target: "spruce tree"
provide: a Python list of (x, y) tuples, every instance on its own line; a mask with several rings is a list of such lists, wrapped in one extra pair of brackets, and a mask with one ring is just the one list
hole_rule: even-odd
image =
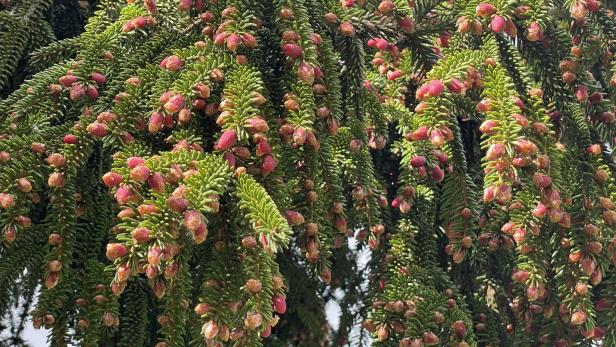
[[(79, 37), (80, 18), (63, 18), (67, 1), (35, 0), (2, 0), (0, 4), (0, 93), (0, 178), (0, 315), (19, 311), (17, 329), (2, 329), (19, 336), (26, 319), (47, 330), (51, 346), (409, 346), (616, 346), (616, 164), (612, 150), (615, 140), (616, 26), (614, 1), (580, 0), (101, 0)], [(342, 309), (338, 330), (331, 329), (323, 305), (333, 299)]]

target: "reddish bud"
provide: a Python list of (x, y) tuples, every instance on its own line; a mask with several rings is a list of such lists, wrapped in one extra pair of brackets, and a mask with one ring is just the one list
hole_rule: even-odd
[(286, 301), (284, 297), (280, 295), (274, 295), (273, 299), (272, 297), (273, 307), (274, 311), (279, 314), (284, 314), (286, 311)]
[(395, 5), (393, 1), (389, 0), (384, 0), (379, 3), (378, 8), (379, 12), (380, 12), (383, 14), (387, 15), (393, 12)]
[(313, 85), (315, 76), (315, 70), (312, 64), (308, 63), (304, 61), (305, 62), (301, 62), (298, 68), (298, 72), (297, 73), (299, 78), (306, 84), (310, 86)]
[(583, 102), (587, 101), (588, 97), (588, 92), (586, 86), (582, 85), (580, 86), (579, 86), (575, 93), (576, 97), (579, 102)]
[(163, 192), (164, 190), (165, 181), (163, 175), (158, 172), (154, 172), (148, 179), (148, 184), (153, 191), (158, 192)]
[(593, 92), (588, 98), (588, 100), (592, 105), (600, 103), (603, 97), (601, 93), (599, 92)]
[(407, 140), (408, 139), (412, 141), (420, 141), (425, 140), (428, 138), (428, 134), (429, 130), (427, 126), (423, 126), (419, 128), (412, 132), (410, 136), (407, 136)]
[(118, 204), (122, 205), (126, 204), (132, 200), (133, 200), (134, 196), (130, 188), (124, 187), (120, 187), (116, 192), (115, 197)]
[(600, 155), (602, 150), (600, 145), (598, 144), (594, 144), (592, 145), (591, 145), (586, 149), (587, 153), (594, 155)]
[(505, 23), (505, 33), (509, 36), (513, 38), (517, 36), (517, 34), (518, 30), (514, 22), (510, 19), (507, 19)]
[(498, 124), (495, 120), (486, 120), (480, 125), (479, 129), (483, 134), (490, 135), (494, 135), (496, 132)]
[(484, 189), (483, 198), (484, 202), (490, 202), (494, 200), (495, 196), (495, 194), (494, 187), (490, 186)]
[(139, 157), (130, 157), (128, 158), (127, 159), (127, 165), (129, 169), (132, 169), (140, 165), (142, 165), (146, 162), (145, 161), (143, 158)]
[(87, 95), (89, 99), (94, 100), (95, 100), (98, 98), (99, 94), (97, 89), (93, 86), (88, 86), (85, 90), (85, 95)]
[(134, 229), (131, 233), (132, 239), (138, 244), (143, 244), (149, 241), (150, 237), (150, 231), (146, 228), (143, 227), (139, 227)]
[(572, 72), (567, 71), (562, 74), (562, 78), (565, 83), (570, 84), (574, 82), (577, 78), (577, 75), (573, 72)]
[(249, 118), (245, 123), (244, 125), (251, 134), (260, 133), (264, 133), (268, 131), (269, 127), (267, 123), (264, 119), (256, 117), (252, 117), (254, 118)]
[(339, 26), (340, 33), (344, 36), (349, 37), (354, 37), (356, 33), (355, 34), (355, 30), (352, 24), (348, 22), (341, 22)]
[(55, 172), (51, 174), (50, 175), (48, 179), (48, 184), (50, 188), (53, 188), (60, 187), (64, 186), (64, 177), (63, 173), (59, 172)]
[(257, 143), (256, 153), (259, 157), (267, 155), (271, 153), (271, 148), (269, 144), (266, 140), (262, 140)]
[(62, 154), (58, 153), (53, 153), (47, 158), (47, 162), (52, 166), (56, 168), (60, 168), (65, 166), (66, 162), (66, 160)]
[(138, 165), (131, 170), (130, 175), (131, 179), (138, 182), (146, 182), (148, 179), (150, 175), (150, 170), (144, 165)]
[(611, 210), (608, 210), (603, 212), (603, 219), (606, 225), (611, 226), (616, 225), (616, 212)]
[(537, 147), (532, 141), (524, 139), (522, 139), (514, 142), (515, 151), (519, 154), (529, 155), (537, 152)]
[(253, 330), (257, 328), (262, 324), (263, 320), (262, 315), (258, 313), (248, 313), (244, 321), (244, 325), (249, 329)]
[(460, 94), (464, 93), (465, 89), (464, 85), (461, 81), (456, 78), (453, 78), (451, 82), (447, 83), (447, 87), (450, 92), (454, 94)]
[(504, 144), (500, 143), (493, 143), (488, 149), (486, 153), (486, 159), (490, 161), (493, 161), (498, 159), (506, 153), (506, 148)]
[(311, 40), (313, 44), (317, 46), (321, 44), (322, 42), (322, 37), (317, 33), (312, 33), (311, 36)]
[(411, 158), (410, 162), (411, 166), (416, 167), (424, 166), (426, 163), (426, 158), (423, 156), (416, 156), (412, 158)]
[(17, 188), (19, 191), (27, 193), (31, 191), (32, 189), (32, 184), (25, 178), (19, 178), (17, 182)]
[(226, 150), (232, 147), (237, 141), (237, 134), (235, 130), (234, 129), (230, 129), (225, 131), (224, 131), (217, 142), (214, 147), (217, 150)]
[(540, 219), (544, 218), (546, 214), (548, 209), (547, 208), (544, 204), (540, 203), (533, 209), (534, 210), (532, 212), (533, 216), (539, 219)]
[(513, 234), (513, 238), (514, 240), (518, 245), (523, 243), (526, 237), (526, 233), (525, 229), (521, 228), (516, 228)]
[(428, 84), (427, 94), (432, 97), (437, 97), (442, 93), (444, 89), (444, 85), (442, 81), (440, 80), (431, 80)]
[(527, 27), (526, 32), (526, 36), (529, 41), (534, 42), (538, 41), (543, 39), (544, 34), (543, 33), (543, 29), (537, 22), (533, 22)]
[(262, 284), (259, 280), (255, 279), (249, 279), (246, 283), (246, 289), (249, 293), (254, 294), (255, 294), (259, 293), (262, 289)]
[(0, 163), (6, 163), (10, 161), (11, 157), (9, 153), (5, 151), (0, 151)]
[(294, 14), (293, 10), (287, 7), (285, 7), (280, 10), (279, 14), (281, 18), (286, 20), (290, 20), (294, 18)]
[(86, 90), (83, 85), (75, 83), (70, 88), (69, 97), (71, 101), (77, 101), (81, 99), (86, 93)]
[(456, 321), (452, 324), (452, 329), (457, 339), (462, 339), (466, 336), (467, 332), (466, 327), (464, 323), (464, 321), (460, 320)]
[(46, 145), (42, 143), (37, 142), (33, 142), (30, 147), (33, 152), (37, 154), (44, 154), (46, 151)]
[(175, 212), (179, 213), (183, 213), (188, 207), (189, 202), (185, 199), (180, 197), (171, 197), (166, 200), (166, 204), (168, 208)]
[(581, 265), (582, 272), (589, 276), (595, 271), (597, 265), (595, 261), (592, 258), (588, 257), (583, 257), (580, 262), (580, 267)]
[[(58, 273), (56, 272), (50, 272), (46, 275), (45, 280), (45, 285), (47, 289), (51, 289), (55, 287), (58, 283), (59, 282)], [(51, 316), (52, 318), (54, 317), (52, 316)]]
[(115, 187), (119, 185), (122, 181), (122, 176), (119, 174), (115, 172), (109, 172), (102, 176), (102, 178), (104, 183), (107, 187)]
[(0, 193), (0, 207), (2, 207), (4, 209), (8, 209), (14, 206), (15, 204), (15, 200), (11, 194), (4, 193)]
[(496, 8), (493, 4), (489, 3), (480, 3), (476, 8), (475, 12), (477, 16), (484, 18), (488, 18), (492, 16), (496, 12)]
[(277, 165), (277, 160), (271, 155), (267, 155), (263, 158), (261, 166), (261, 173), (264, 177), (268, 175), (274, 170)]
[(159, 112), (153, 112), (150, 117), (148, 123), (148, 131), (151, 133), (155, 133), (162, 129), (163, 125), (164, 118), (162, 114)]
[(603, 273), (600, 268), (597, 268), (590, 276), (590, 281), (593, 286), (596, 286), (602, 282), (603, 277)]
[(7, 225), (3, 233), (3, 237), (6, 242), (9, 243), (13, 242), (16, 238), (16, 230), (14, 225), (10, 224), (8, 225)]
[(337, 16), (333, 13), (329, 12), (324, 15), (324, 17), (325, 21), (329, 24), (333, 24), (337, 22), (338, 20)]
[(60, 84), (65, 87), (70, 87), (75, 83), (76, 83), (78, 79), (77, 76), (75, 76), (71, 74), (66, 74), (68, 75), (61, 76), (58, 81), (59, 81)]
[(75, 144), (79, 141), (78, 140), (76, 136), (72, 134), (68, 134), (63, 137), (63, 142), (66, 144)]
[(207, 227), (205, 223), (201, 223), (197, 228), (197, 229), (192, 232), (193, 240), (194, 240), (196, 244), (200, 244), (204, 242), (207, 239), (208, 231)]
[(170, 97), (169, 101), (168, 101), (164, 103), (164, 110), (171, 114), (178, 112), (184, 108), (185, 106), (185, 98), (181, 95), (175, 95), (171, 97)]
[(203, 218), (202, 214), (198, 211), (194, 210), (189, 210), (184, 213), (184, 217), (183, 222), (187, 229), (191, 231), (195, 231), (203, 222)]
[(588, 10), (584, 2), (580, 1), (574, 1), (570, 9), (571, 16), (578, 21), (584, 21), (585, 18), (588, 13)]
[(444, 170), (438, 166), (436, 166), (431, 169), (431, 178), (437, 182), (441, 182), (444, 178)]
[(194, 309), (194, 310), (197, 315), (201, 316), (212, 310), (212, 306), (206, 303), (199, 303)]
[(105, 123), (93, 122), (86, 127), (86, 132), (87, 130), (90, 135), (97, 137), (103, 137), (107, 135), (108, 133), (108, 128), (106, 124)]
[(538, 187), (542, 188), (546, 188), (550, 186), (552, 182), (551, 178), (547, 175), (537, 172), (533, 175), (533, 181)]
[(573, 325), (583, 325), (586, 320), (586, 316), (585, 312), (581, 311), (576, 311), (571, 315), (571, 319), (570, 320)]
[(304, 223), (304, 219), (303, 215), (298, 212), (289, 210), (285, 212), (285, 217), (287, 221), (290, 225), (299, 225)]
[(293, 43), (287, 43), (282, 46), (282, 50), (285, 55), (293, 59), (297, 59), (301, 56), (303, 52), (301, 47)]
[(413, 21), (412, 19), (408, 17), (403, 17), (405, 18), (401, 18), (398, 22), (398, 26), (399, 25), (403, 32), (408, 34), (413, 32), (415, 28), (414, 25)]
[(242, 40), (240, 36), (234, 33), (230, 33), (225, 39), (227, 48), (233, 52), (236, 52), (238, 47)]
[(57, 246), (61, 244), (62, 244), (63, 240), (61, 235), (56, 233), (51, 233), (48, 238), (48, 243), (53, 246)]
[(587, 8), (589, 12), (597, 12), (600, 10), (601, 6), (601, 2), (598, 0), (586, 0), (586, 8)]
[(283, 41), (292, 43), (297, 41), (301, 38), (300, 37), (295, 31), (290, 30), (287, 30), (282, 33), (282, 37)]
[(493, 32), (497, 33), (501, 33), (504, 31), (505, 25), (505, 21), (503, 17), (497, 15), (493, 17), (491, 21), (490, 26)]
[(89, 78), (93, 81), (100, 86), (104, 85), (106, 82), (106, 77), (100, 73), (96, 72), (95, 72), (91, 74)]
[(512, 275), (512, 280), (516, 282), (524, 285), (530, 276), (529, 272), (524, 270), (516, 270)]
[(251, 49), (256, 47), (257, 45), (257, 41), (255, 37), (250, 33), (247, 32), (242, 35), (242, 41), (246, 47)]
[(128, 249), (124, 244), (120, 243), (109, 243), (111, 244), (107, 244), (106, 250), (106, 254), (107, 258), (111, 261), (115, 261), (115, 260), (128, 254)]
[(387, 340), (389, 336), (389, 333), (386, 326), (382, 325), (378, 327), (377, 332), (377, 340), (381, 342)]
[(215, 339), (218, 335), (220, 331), (220, 329), (218, 325), (215, 321), (212, 320), (205, 323), (202, 328), (202, 334), (206, 340), (211, 340)]
[(403, 72), (401, 70), (395, 69), (397, 70), (391, 70), (387, 72), (387, 79), (391, 81), (395, 80), (403, 76)]
[(487, 99), (482, 99), (476, 106), (476, 110), (479, 112), (484, 113), (490, 110), (491, 110), (491, 108), (490, 101)]
[(460, 33), (464, 34), (470, 32), (472, 28), (472, 22), (470, 21), (465, 17), (459, 17), (456, 22), (457, 30)]
[(517, 121), (515, 122), (523, 128), (527, 128), (529, 126), (529, 122), (527, 118), (524, 115), (520, 114), (514, 114), (513, 113), (512, 118)]
[(437, 345), (441, 342), (440, 341), (437, 335), (430, 331), (426, 332), (424, 332), (423, 337), (423, 341), (426, 346), (432, 346)]

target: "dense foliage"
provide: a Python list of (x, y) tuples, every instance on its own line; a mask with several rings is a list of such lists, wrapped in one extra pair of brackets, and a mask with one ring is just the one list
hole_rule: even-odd
[[(25, 78), (48, 67), (53, 64), (71, 57), (76, 53), (77, 48), (76, 41), (71, 38), (81, 33), (86, 19), (93, 9), (95, 1), (81, 0), (77, 1), (65, 0), (42, 0), (38, 1), (16, 0), (0, 0), (0, 65), (0, 98), (5, 97), (11, 92), (19, 87)], [(62, 40), (63, 48), (60, 48), (58, 40)]]
[[(616, 347), (616, 164), (614, 158), (616, 82), (614, 2), (594, 0), (100, 0), (83, 33), (76, 36), (91, 4), (86, 1), (0, 0), (0, 122), (0, 314), (19, 316), (8, 331), (8, 345), (19, 345), (25, 319), (48, 330), (51, 346), (279, 346), (364, 345), (409, 347), (432, 346), (589, 346), (597, 342)], [(336, 301), (342, 312), (337, 330), (328, 325), (324, 305)]]

